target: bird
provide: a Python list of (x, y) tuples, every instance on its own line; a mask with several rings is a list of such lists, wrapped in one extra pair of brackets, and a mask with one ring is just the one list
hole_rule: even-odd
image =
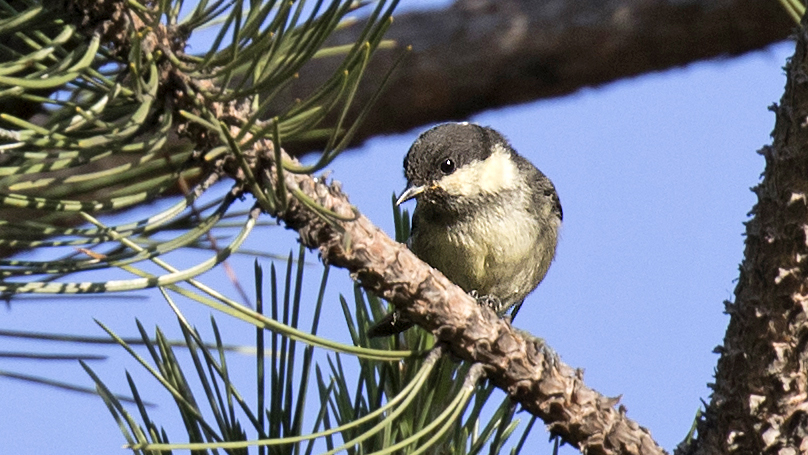
[[(439, 124), (424, 132), (416, 139), (404, 158), (403, 165), (407, 186), (395, 202), (397, 206), (411, 199), (416, 200), (408, 246), (414, 254), (501, 316), (510, 309), (513, 318), (528, 294), (532, 292), (544, 278), (555, 256), (563, 212), (558, 195), (552, 181), (525, 158), (518, 154), (504, 136), (492, 128), (468, 122)], [(368, 329), (369, 337), (391, 336), (409, 328), (414, 324), (394, 310)]]

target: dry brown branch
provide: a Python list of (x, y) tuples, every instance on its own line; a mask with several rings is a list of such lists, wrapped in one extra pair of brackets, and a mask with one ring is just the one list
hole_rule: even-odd
[[(459, 287), (453, 284), (439, 272), (420, 260), (402, 244), (396, 242), (360, 214), (353, 221), (328, 223), (290, 195), (287, 210), (276, 215), (291, 229), (296, 230), (305, 246), (318, 249), (324, 262), (347, 269), (363, 287), (395, 304), (404, 316), (430, 331), (460, 359), (482, 364), (489, 379), (528, 411), (544, 420), (551, 432), (588, 454), (660, 454), (665, 453), (654, 441), (649, 432), (627, 417), (623, 408), (614, 409), (618, 400), (603, 396), (585, 385), (581, 373), (566, 365), (540, 340), (515, 330), (508, 322), (500, 319), (489, 309), (483, 309)], [(285, 173), (285, 185), (291, 189), (299, 189), (323, 207), (345, 217), (354, 217), (353, 208), (337, 182), (329, 184), (309, 176)], [(275, 170), (267, 160), (263, 171), (268, 189), (274, 183)], [(271, 156), (271, 144), (264, 143), (260, 154)]]

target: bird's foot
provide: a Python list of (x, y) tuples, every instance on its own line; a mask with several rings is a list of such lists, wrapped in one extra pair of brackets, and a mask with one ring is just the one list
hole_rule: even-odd
[(501, 318), (507, 318), (510, 322), (514, 319), (520, 308), (523, 302), (511, 303), (504, 302), (498, 297), (494, 295), (488, 295), (480, 296), (476, 290), (472, 290), (468, 294), (477, 301), (479, 305), (488, 307), (493, 311)]
[(469, 291), (470, 296), (476, 300), (479, 305), (488, 307), (493, 311), (499, 316), (502, 317), (503, 313), (507, 309), (502, 302), (497, 296), (492, 295), (488, 295), (480, 296), (476, 290)]

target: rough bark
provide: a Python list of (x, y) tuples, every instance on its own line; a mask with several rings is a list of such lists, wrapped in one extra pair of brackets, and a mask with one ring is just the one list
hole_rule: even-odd
[[(678, 1), (616, 0), (607, 2), (592, 0), (458, 0), (453, 6), (441, 11), (417, 11), (398, 15), (386, 36), (402, 46), (412, 45), (412, 52), (393, 75), (386, 90), (358, 132), (357, 138), (402, 131), (432, 122), (464, 118), (487, 109), (568, 94), (585, 87), (598, 85), (624, 78), (684, 65), (695, 61), (742, 54), (785, 39), (795, 26), (778, 2), (767, 0), (692, 0)], [(354, 104), (361, 107), (370, 99), (398, 52), (383, 51), (376, 54)], [(318, 85), (332, 62), (316, 59), (287, 94), (287, 101), (304, 95)], [(333, 43), (353, 43), (361, 30), (359, 24), (334, 35)], [(310, 143), (299, 150), (318, 145)]]
[(734, 302), (726, 302), (726, 311), (731, 317), (723, 345), (716, 349), (720, 353), (711, 400), (698, 427), (698, 440), (689, 448), (685, 448), (679, 453), (716, 454), (808, 454), (808, 289), (808, 129), (806, 123), (808, 116), (808, 36), (803, 28), (798, 32), (795, 55), (787, 65), (787, 84), (780, 105), (772, 108), (776, 115), (773, 145), (761, 149), (766, 163), (762, 181), (754, 190), (758, 199), (746, 228), (746, 247)]
[[(394, 241), (362, 215), (357, 215), (337, 183), (326, 184), (322, 179), (285, 173), (285, 183), (288, 188), (299, 189), (323, 207), (353, 221), (326, 221), (291, 196), (287, 197), (288, 209), (276, 214), (289, 228), (296, 230), (305, 246), (318, 249), (324, 262), (347, 269), (362, 286), (396, 305), (406, 317), (432, 333), (458, 358), (483, 365), (488, 378), (530, 413), (542, 419), (550, 431), (589, 455), (631, 454), (644, 455), (666, 453), (653, 440), (649, 431), (627, 417), (622, 406), (616, 409), (617, 399), (606, 397), (584, 385), (582, 374), (560, 361), (557, 355), (540, 340), (516, 330), (507, 322), (497, 317), (490, 309), (481, 307), (459, 287), (418, 258), (403, 245)], [(270, 158), (264, 161), (263, 173), (268, 185), (275, 185), (276, 172)], [(256, 151), (266, 157), (272, 157), (271, 144), (266, 143)]]

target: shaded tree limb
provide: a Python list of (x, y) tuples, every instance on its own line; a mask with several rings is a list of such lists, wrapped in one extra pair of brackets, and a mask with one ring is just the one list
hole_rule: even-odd
[[(468, 295), (439, 272), (420, 260), (402, 244), (395, 242), (365, 217), (355, 213), (337, 181), (327, 185), (323, 180), (286, 172), (283, 178), (287, 190), (287, 210), (274, 214), (289, 228), (297, 231), (302, 242), (310, 248), (318, 249), (324, 262), (347, 269), (364, 288), (393, 303), (406, 317), (432, 333), (458, 358), (483, 365), (488, 378), (530, 413), (544, 420), (550, 431), (587, 454), (659, 454), (666, 453), (654, 441), (648, 431), (627, 417), (622, 406), (615, 410), (618, 400), (601, 395), (584, 384), (581, 372), (562, 363), (554, 352), (539, 339), (515, 329), (507, 322), (498, 318), (490, 309), (481, 307)], [(256, 170), (264, 176), (264, 188), (275, 188), (277, 178), (271, 143), (264, 141), (255, 148), (256, 155), (266, 157)], [(320, 206), (352, 221), (327, 220), (308, 209), (290, 194), (299, 190)]]
[[(362, 140), (375, 135), (405, 131), (424, 124), (452, 119), (462, 119), (484, 110), (572, 93), (583, 88), (713, 58), (740, 55), (786, 39), (795, 25), (777, 1), (753, 0), (705, 0), (665, 1), (621, 0), (609, 2), (590, 0), (550, 0), (539, 2), (528, 0), (457, 0), (451, 7), (436, 11), (418, 11), (398, 14), (386, 36), (403, 46), (412, 45), (412, 53), (392, 77), (389, 86), (359, 130), (356, 139)], [(375, 55), (356, 98), (355, 106), (363, 106), (371, 97), (392, 62), (399, 55), (394, 51), (382, 51)], [(287, 103), (318, 86), (333, 63), (326, 59), (315, 59), (285, 95)], [(361, 23), (334, 34), (331, 44), (353, 43), (361, 29)], [(299, 149), (305, 150), (318, 144), (308, 144)]]

